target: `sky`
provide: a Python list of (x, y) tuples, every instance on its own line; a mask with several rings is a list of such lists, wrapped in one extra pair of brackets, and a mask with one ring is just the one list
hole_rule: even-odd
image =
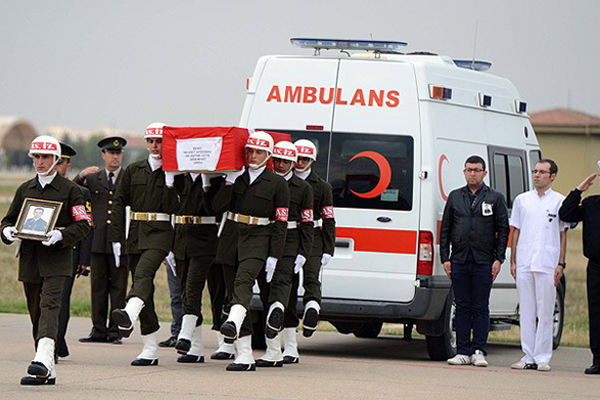
[(600, 117), (600, 22), (600, 1), (516, 0), (491, 1), (483, 0), (358, 1), (352, 0), (257, 1), (135, 0), (86, 0), (20, 1), (0, 0), (0, 114), (27, 118), (42, 133), (48, 126), (67, 126), (85, 131), (109, 127), (127, 131), (142, 131), (150, 122), (159, 121), (176, 126), (238, 125), (244, 101), (246, 79), (252, 75), (258, 57), (269, 54), (312, 54), (309, 50), (291, 47), (290, 37), (316, 37), (408, 41), (407, 51), (428, 51), (458, 58), (476, 58), (493, 62), (490, 73), (510, 79), (516, 86), (531, 112), (566, 106)]

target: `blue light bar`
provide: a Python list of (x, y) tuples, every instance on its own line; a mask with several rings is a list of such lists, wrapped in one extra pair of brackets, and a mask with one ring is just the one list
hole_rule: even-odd
[(408, 45), (404, 42), (383, 41), (363, 40), (333, 39), (302, 38), (290, 38), (291, 44), (297, 47), (319, 50), (323, 49), (332, 50), (359, 50), (392, 53), (402, 53), (399, 51)]
[(489, 70), (492, 64), (491, 62), (476, 60), (459, 60), (455, 59), (453, 60), (455, 64), (455, 65), (461, 68), (464, 68), (479, 71), (481, 72)]

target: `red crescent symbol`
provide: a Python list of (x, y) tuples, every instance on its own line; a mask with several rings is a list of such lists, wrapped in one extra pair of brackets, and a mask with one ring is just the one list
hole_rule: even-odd
[(365, 151), (357, 154), (350, 159), (350, 162), (357, 158), (363, 157), (368, 158), (372, 160), (378, 165), (380, 172), (380, 179), (377, 185), (373, 189), (369, 191), (364, 193), (360, 193), (350, 190), (353, 194), (361, 198), (369, 199), (370, 198), (374, 198), (378, 196), (389, 186), (391, 179), (391, 168), (388, 162), (385, 157), (380, 154), (376, 152), (370, 151)]
[(448, 197), (444, 191), (442, 180), (442, 166), (444, 161), (448, 162), (448, 157), (444, 154), (442, 154), (439, 161), (438, 168), (438, 178), (441, 196), (445, 201), (449, 198)]

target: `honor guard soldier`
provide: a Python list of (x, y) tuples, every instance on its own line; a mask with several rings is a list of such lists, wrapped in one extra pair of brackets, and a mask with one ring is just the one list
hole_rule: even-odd
[[(64, 289), (62, 294), (59, 318), (59, 328), (56, 346), (56, 356), (62, 358), (69, 356), (69, 352), (66, 340), (66, 333), (70, 316), (70, 299), (75, 279), (89, 274), (93, 236), (93, 228), (85, 238), (73, 246), (72, 273), (66, 280)], [(62, 177), (66, 177), (67, 173), (71, 166), (71, 158), (77, 154), (74, 148), (67, 144), (60, 142), (61, 158), (55, 168)], [(93, 221), (92, 214), (90, 191), (86, 187), (79, 185), (79, 188), (84, 196), (85, 206), (89, 221)]]
[[(166, 186), (176, 193), (172, 198), (178, 199), (174, 218), (175, 228), (175, 237), (173, 249), (176, 261), (177, 276), (181, 283), (181, 295), (183, 306), (182, 326), (175, 346), (180, 355), (177, 361), (183, 363), (204, 363), (204, 348), (202, 338), (202, 293), (214, 260), (217, 243), (217, 232), (216, 215), (211, 206), (211, 201), (219, 187), (217, 183), (213, 187), (210, 182), (210, 176), (191, 173), (180, 174), (176, 177), (174, 172), (166, 172)], [(221, 321), (221, 310), (213, 315), (213, 320)], [(214, 285), (208, 288), (214, 290)]]
[[(221, 332), (228, 341), (235, 341), (237, 356), (233, 363), (227, 366), (227, 371), (251, 371), (256, 369), (252, 353), (251, 342), (252, 326), (246, 315), (252, 296), (252, 288), (260, 272), (265, 268), (267, 282), (271, 281), (278, 260), (282, 258), (287, 228), (289, 197), (289, 190), (286, 181), (266, 168), (266, 164), (273, 151), (273, 139), (268, 133), (259, 131), (249, 136), (246, 146), (246, 157), (249, 168), (234, 182), (229, 210), (226, 215), (227, 222), (224, 226), (219, 245), (234, 253), (238, 264), (229, 314), (227, 319), (221, 327)], [(226, 281), (231, 278), (226, 274)]]
[[(111, 314), (118, 326), (123, 337), (129, 337), (139, 315), (143, 345), (143, 352), (130, 364), (134, 366), (158, 365), (158, 353), (157, 332), (160, 326), (154, 307), (154, 279), (156, 272), (171, 249), (174, 235), (170, 217), (171, 210), (166, 209), (170, 193), (165, 186), (165, 175), (162, 169), (162, 135), (164, 123), (152, 123), (145, 129), (145, 138), (149, 155), (147, 159), (132, 164), (125, 170), (118, 186), (113, 211), (113, 218), (109, 228), (108, 239), (112, 246), (116, 264), (120, 264), (120, 257), (122, 250), (127, 253), (133, 276), (133, 283), (124, 309), (114, 309)], [(121, 249), (121, 245), (125, 240), (125, 206), (131, 206), (131, 223), (125, 249)]]
[[(294, 288), (297, 294), (299, 272), (310, 256), (312, 250), (314, 234), (313, 211), (313, 192), (311, 186), (293, 173), (293, 168), (297, 160), (297, 150), (293, 143), (286, 141), (280, 141), (274, 146), (272, 159), (275, 173), (287, 181), (290, 192), (289, 212), (287, 226), (287, 232), (283, 256), (278, 262), (272, 281), (266, 285), (263, 272), (259, 278), (260, 293), (267, 317), (266, 321), (266, 334), (267, 352), (255, 362), (257, 367), (283, 367), (283, 358), (279, 333), (284, 325), (284, 312), (286, 307), (290, 307), (295, 317), (297, 295), (293, 295), (293, 302), (290, 301), (293, 280)], [(294, 328), (299, 325), (296, 317), (289, 327)]]
[(107, 232), (113, 221), (113, 208), (117, 185), (121, 181), (123, 152), (127, 142), (123, 137), (107, 137), (99, 141), (97, 145), (101, 150), (101, 155), (105, 165), (103, 169), (93, 167), (85, 169), (75, 178), (75, 182), (83, 185), (90, 189), (92, 200), (92, 212), (94, 224), (94, 237), (92, 247), (91, 266), (91, 315), (93, 327), (89, 336), (80, 338), (80, 342), (108, 342), (121, 345), (121, 336), (114, 320), (110, 318), (107, 325), (107, 318), (114, 309), (124, 307), (127, 290), (128, 275), (127, 260), (126, 255), (121, 255), (117, 264), (114, 256), (112, 247), (107, 238)]
[(18, 231), (15, 226), (25, 199), (30, 198), (58, 202), (62, 204), (56, 220), (55, 228), (47, 233), (47, 240), (43, 241), (24, 239), (20, 242), (18, 279), (23, 282), (29, 312), (33, 327), (33, 335), (37, 345), (36, 355), (27, 370), (28, 375), (21, 379), (21, 385), (54, 385), (56, 380), (55, 361), (55, 343), (57, 339), (61, 297), (66, 279), (72, 275), (72, 246), (86, 237), (91, 228), (81, 191), (77, 185), (59, 175), (56, 170), (56, 166), (62, 156), (59, 141), (49, 136), (38, 136), (32, 141), (28, 155), (32, 158), (37, 176), (21, 185), (17, 190), (6, 215), (0, 225), (2, 240), (7, 244), (21, 240), (17, 237)]
[[(334, 253), (335, 241), (335, 225), (332, 190), (331, 185), (319, 177), (316, 172), (312, 170), (311, 166), (317, 159), (317, 148), (310, 140), (302, 139), (294, 143), (298, 151), (298, 161), (295, 166), (295, 175), (309, 183), (313, 191), (314, 242), (311, 254), (303, 268), (303, 281), (304, 290), (303, 301), (304, 305), (303, 324), (303, 335), (308, 338), (316, 331), (318, 325), (321, 299), (321, 286), (320, 277), (322, 269), (327, 265)], [(284, 357), (284, 363), (297, 363), (299, 356), (297, 350), (296, 329), (288, 326), (296, 320), (295, 307), (288, 307), (286, 314), (286, 327), (283, 331)], [(292, 298), (297, 295), (297, 291), (293, 288)]]

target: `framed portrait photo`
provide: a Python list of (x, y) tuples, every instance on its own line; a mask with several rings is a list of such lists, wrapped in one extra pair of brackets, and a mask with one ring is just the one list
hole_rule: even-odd
[(62, 207), (62, 202), (30, 198), (25, 198), (19, 215), (17, 221), (16, 228), (19, 232), (14, 235), (22, 239), (43, 241), (48, 239), (47, 235), (49, 231), (54, 229), (59, 214)]

